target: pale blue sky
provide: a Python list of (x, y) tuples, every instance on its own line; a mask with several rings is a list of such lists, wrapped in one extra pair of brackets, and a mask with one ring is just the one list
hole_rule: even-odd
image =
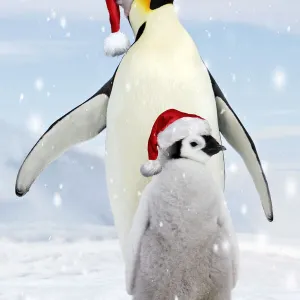
[[(241, 118), (257, 143), (260, 156), (272, 166), (271, 191), (275, 196), (276, 206), (282, 208), (283, 217), (289, 218), (291, 207), (283, 208), (281, 200), (285, 197), (288, 184), (282, 180), (294, 180), (297, 190), (300, 166), (299, 154), (300, 122), (300, 105), (298, 91), (300, 84), (300, 27), (296, 18), (297, 5), (291, 0), (277, 0), (273, 2), (273, 10), (266, 10), (268, 1), (252, 1), (250, 9), (247, 1), (231, 1), (236, 5), (240, 5), (238, 13), (213, 5), (216, 1), (203, 0), (204, 4), (199, 16), (186, 4), (181, 4), (183, 13), (181, 17), (184, 25), (196, 42), (200, 52), (223, 91), (227, 94), (229, 102)], [(30, 127), (36, 128), (29, 120), (40, 120), (45, 130), (59, 117), (91, 96), (110, 78), (120, 59), (106, 58), (103, 53), (103, 41), (108, 33), (102, 31), (102, 27), (109, 28), (107, 17), (102, 0), (90, 0), (75, 3), (75, 8), (69, 0), (13, 1), (6, 0), (0, 3), (0, 121), (8, 124), (21, 132), (30, 132)], [(0, 132), (9, 146), (4, 152), (7, 157), (0, 157), (6, 164), (14, 144), (23, 146), (21, 150), (16, 149), (20, 161), (33, 144), (10, 140), (6, 131), (8, 127), (4, 126)], [(7, 186), (9, 197), (14, 198), (14, 185), (16, 166), (21, 162), (15, 162), (14, 168), (11, 172)], [(240, 160), (230, 148), (227, 152), (227, 166)], [(95, 152), (99, 150), (96, 146), (103, 145), (103, 137), (86, 145)], [(243, 173), (244, 186), (250, 186), (253, 195), (257, 196), (248, 174)], [(233, 176), (233, 184), (229, 182), (228, 189), (239, 197), (243, 197), (239, 190), (234, 189), (236, 183)], [(131, 30), (124, 19), (121, 27), (133, 40)], [(40, 77), (45, 85), (40, 92), (35, 87), (35, 83)], [(66, 27), (62, 28), (59, 23), (61, 18), (66, 18)], [(51, 175), (54, 169), (45, 170), (44, 179)], [(199, 6), (194, 0), (186, 0), (187, 3)], [(255, 199), (255, 207), (260, 210), (259, 200)], [(281, 170), (297, 173), (286, 173), (282, 176)], [(229, 1), (217, 0), (223, 5)], [(56, 9), (56, 18), (50, 8)], [(34, 135), (34, 139), (38, 138), (39, 132)], [(20, 101), (21, 93), (25, 97)], [(299, 207), (299, 198), (295, 207)]]

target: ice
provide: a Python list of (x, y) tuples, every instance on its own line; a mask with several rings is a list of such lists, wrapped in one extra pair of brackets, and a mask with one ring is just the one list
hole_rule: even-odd
[[(19, 242), (6, 237), (0, 238), (0, 257), (1, 261), (0, 276), (0, 300), (7, 300), (32, 299), (39, 300), (64, 300), (68, 299), (77, 300), (128, 300), (132, 298), (126, 294), (125, 283), (125, 271), (118, 240), (111, 238), (104, 240), (95, 239), (91, 234), (92, 228), (81, 234), (81, 228), (79, 227), (71, 232), (66, 231), (58, 240), (57, 232), (53, 231), (53, 236), (44, 240), (23, 241)], [(298, 283), (300, 278), (300, 242), (290, 241), (292, 246), (288, 246), (287, 242), (275, 241), (271, 244), (266, 242), (265, 252), (257, 252), (257, 236), (245, 235), (238, 235), (240, 247), (240, 272), (238, 284), (233, 293), (233, 300), (300, 300), (300, 292)], [(72, 234), (76, 232), (80, 234), (76, 239)], [(33, 229), (39, 235), (36, 225)]]

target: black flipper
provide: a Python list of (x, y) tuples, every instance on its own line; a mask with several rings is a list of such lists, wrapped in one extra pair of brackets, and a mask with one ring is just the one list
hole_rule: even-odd
[(49, 128), (38, 141), (26, 157), (18, 173), (16, 182), (15, 191), (17, 196), (24, 196), (29, 190), (35, 180), (46, 167), (48, 165), (60, 156), (71, 147), (77, 144), (93, 138), (103, 131), (106, 127), (106, 117), (107, 107), (113, 84), (114, 75), (99, 91), (83, 103), (75, 108), (52, 124)]
[(254, 142), (237, 116), (234, 111), (230, 106), (224, 95), (212, 75), (209, 72), (216, 100), (218, 115), (219, 127), (220, 131), (227, 141), (239, 154), (242, 158), (250, 173), (260, 197), (263, 208), (266, 216), (269, 221), (273, 221), (273, 210), (271, 197), (267, 180), (262, 167)]

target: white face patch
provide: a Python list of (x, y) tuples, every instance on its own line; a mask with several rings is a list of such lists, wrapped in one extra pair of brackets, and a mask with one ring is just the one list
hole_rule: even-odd
[(209, 159), (210, 157), (204, 152), (201, 150), (206, 147), (206, 143), (203, 137), (199, 135), (192, 135), (187, 137), (182, 141), (181, 156), (189, 159), (203, 163), (206, 163)]

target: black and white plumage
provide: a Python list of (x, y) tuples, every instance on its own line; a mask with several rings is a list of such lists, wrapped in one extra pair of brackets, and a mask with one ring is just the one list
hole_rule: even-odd
[(189, 136), (184, 139), (176, 142), (165, 152), (168, 158), (159, 174), (153, 177), (152, 181), (147, 185), (143, 193), (132, 225), (126, 250), (126, 258), (127, 262), (126, 275), (127, 292), (136, 300), (231, 300), (231, 291), (237, 282), (238, 256), (238, 249), (233, 227), (222, 190), (216, 187), (215, 181), (206, 165), (211, 156), (224, 149), (212, 136)]

